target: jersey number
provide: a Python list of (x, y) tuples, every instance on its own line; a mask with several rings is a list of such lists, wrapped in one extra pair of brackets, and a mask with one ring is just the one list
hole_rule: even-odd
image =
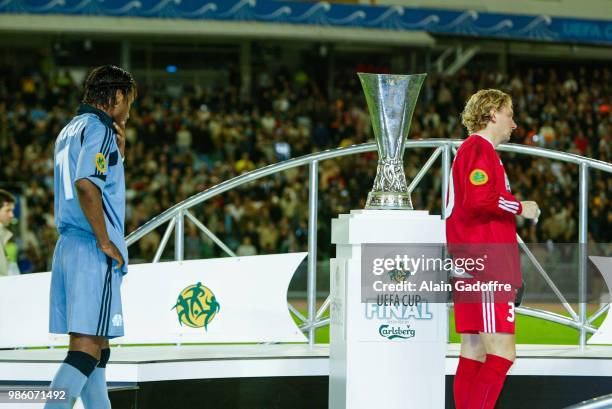
[(514, 302), (508, 302), (509, 308), (507, 320), (509, 322), (514, 322), (515, 320), (515, 306)]
[(67, 145), (57, 153), (57, 165), (59, 168), (64, 187), (64, 195), (66, 200), (71, 200), (74, 198), (70, 172), (69, 165), (69, 144), (65, 144)]

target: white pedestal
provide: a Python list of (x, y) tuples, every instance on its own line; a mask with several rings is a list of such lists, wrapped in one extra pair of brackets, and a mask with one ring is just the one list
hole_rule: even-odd
[[(438, 216), (429, 215), (427, 211), (352, 210), (350, 215), (344, 214), (332, 220), (332, 243), (336, 244), (336, 258), (331, 260), (331, 308), (329, 409), (405, 409), (409, 408), (428, 409), (443, 409), (445, 405), (445, 359), (448, 327), (446, 305), (442, 303), (432, 303), (417, 305), (408, 318), (396, 318), (389, 316), (384, 308), (361, 302), (361, 245), (368, 243), (445, 243), (444, 221)], [(411, 337), (390, 340), (379, 333), (382, 325), (399, 326), (415, 330)]]

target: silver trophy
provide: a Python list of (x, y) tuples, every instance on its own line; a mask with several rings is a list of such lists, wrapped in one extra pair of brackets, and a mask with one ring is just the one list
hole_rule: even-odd
[(393, 209), (412, 210), (413, 208), (406, 181), (403, 165), (403, 157), (405, 141), (409, 131), (412, 117), (418, 96), (427, 74), (403, 75), (397, 75), (358, 73), (365, 95), (371, 119), (379, 157), (376, 176), (373, 188), (368, 195), (366, 203), (366, 209)]

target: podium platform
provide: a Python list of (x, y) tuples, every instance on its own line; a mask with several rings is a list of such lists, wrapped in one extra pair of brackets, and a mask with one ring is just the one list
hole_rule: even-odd
[[(203, 345), (114, 347), (107, 370), (110, 386), (128, 388), (110, 393), (113, 409), (131, 408), (146, 409), (189, 407), (204, 409), (249, 409), (253, 408), (298, 409), (328, 409), (329, 345), (282, 344), (278, 345)], [(577, 402), (609, 393), (612, 388), (612, 348), (605, 346), (588, 346), (583, 350), (574, 345), (517, 345), (517, 362), (511, 368), (499, 406), (508, 409), (559, 409)], [(49, 349), (0, 350), (0, 386), (15, 385), (48, 385), (57, 368), (65, 357), (65, 348)], [(459, 344), (447, 344), (444, 356), (444, 366), (446, 398), (445, 409), (452, 409), (452, 381), (458, 361)], [(23, 409), (30, 408), (27, 404), (6, 406)], [(43, 407), (33, 405), (31, 409)]]

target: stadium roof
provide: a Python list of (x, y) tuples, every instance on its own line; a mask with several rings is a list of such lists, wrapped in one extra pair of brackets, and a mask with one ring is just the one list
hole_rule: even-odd
[(251, 21), (231, 21), (160, 19), (151, 19), (128, 17), (98, 17), (92, 16), (77, 18), (70, 16), (54, 15), (50, 16), (26, 15), (0, 15), (0, 30), (12, 31), (78, 33), (96, 34), (107, 33), (120, 34), (175, 35), (204, 35), (220, 37), (283, 39), (345, 42), (355, 42), (363, 44), (406, 45), (430, 46), (435, 43), (434, 38), (424, 31), (402, 31), (392, 32), (380, 29), (365, 29), (353, 27), (315, 26), (278, 23), (274, 24)]
[[(344, 37), (375, 42), (379, 40), (414, 43), (425, 42), (429, 39), (425, 33), (447, 35), (555, 42), (612, 45), (612, 20), (592, 20), (552, 16), (480, 12), (473, 10), (449, 10), (393, 6), (382, 6), (261, 0), (233, 0), (210, 2), (198, 0), (31, 0), (3, 0), (0, 4), (0, 29), (36, 30), (51, 29), (59, 24), (57, 18), (49, 15), (80, 16), (63, 25), (59, 31), (72, 31), (83, 25), (92, 30), (99, 28), (111, 32), (147, 29), (138, 21), (146, 19), (150, 34), (160, 30), (182, 30), (205, 33), (209, 30), (232, 36), (258, 35), (291, 38), (323, 38), (333, 40)], [(14, 19), (29, 16), (46, 16), (42, 19), (21, 20), (18, 28)], [(92, 20), (93, 16), (110, 20)]]

